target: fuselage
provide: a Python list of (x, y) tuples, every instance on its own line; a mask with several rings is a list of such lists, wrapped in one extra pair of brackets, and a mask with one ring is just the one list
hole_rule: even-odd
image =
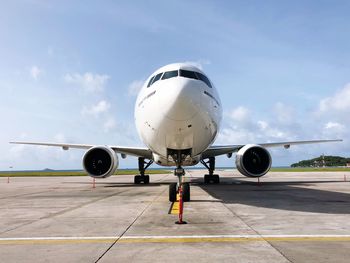
[(222, 117), (222, 111), (221, 102), (216, 89), (213, 84), (201, 70), (189, 64), (183, 63), (178, 63), (165, 66), (157, 70), (147, 79), (140, 92), (137, 98), (135, 106), (135, 121), (138, 132), (142, 140), (153, 153), (153, 159), (158, 165), (169, 166), (175, 165), (175, 161), (170, 157), (173, 152), (180, 151), (188, 156), (181, 165), (194, 165), (198, 163), (203, 152), (212, 144), (216, 137), (219, 129)]

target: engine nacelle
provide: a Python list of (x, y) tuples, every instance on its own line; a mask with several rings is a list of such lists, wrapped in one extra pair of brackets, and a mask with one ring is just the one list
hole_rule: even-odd
[(271, 167), (272, 161), (270, 154), (266, 149), (258, 145), (248, 144), (243, 147), (237, 152), (236, 157), (236, 166), (239, 172), (248, 177), (260, 177), (264, 175), (269, 171)]
[(118, 159), (117, 155), (114, 150), (108, 147), (104, 146), (96, 146), (91, 148), (84, 154), (83, 159), (83, 167), (86, 172), (90, 176), (94, 178), (105, 178), (111, 176), (115, 172), (118, 167)]

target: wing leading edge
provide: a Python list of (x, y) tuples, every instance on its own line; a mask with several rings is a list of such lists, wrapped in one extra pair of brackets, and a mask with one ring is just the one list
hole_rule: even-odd
[[(117, 153), (139, 157), (142, 157), (148, 159), (152, 159), (152, 152), (148, 148), (136, 147), (131, 147), (111, 146), (107, 146), (112, 149)], [(86, 144), (78, 144), (60, 143), (38, 142), (27, 142), (15, 141), (9, 143), (14, 144), (23, 144), (27, 145), (46, 146), (60, 147), (64, 150), (69, 150), (70, 148), (77, 149), (89, 149), (98, 145)]]
[[(236, 152), (240, 149), (246, 145), (241, 144), (243, 145), (237, 145), (217, 146), (213, 146), (209, 147), (206, 151), (204, 151), (202, 155), (202, 159), (207, 159), (205, 158), (213, 157), (226, 154), (231, 154)], [(298, 141), (284, 142), (268, 143), (264, 143), (256, 144), (267, 148), (273, 147), (277, 147), (282, 146), (287, 149), (291, 147), (290, 146), (294, 145), (311, 144), (323, 143), (334, 142), (340, 142), (343, 140), (339, 139), (334, 139), (336, 140), (316, 140)]]
[[(205, 150), (202, 155), (202, 159), (206, 159), (210, 157), (213, 157), (226, 154), (231, 154), (236, 152), (240, 149), (246, 145), (239, 145), (213, 146), (212, 146)], [(152, 152), (149, 148), (135, 147), (108, 146), (112, 149), (117, 153), (139, 157), (141, 157), (152, 160)], [(89, 149), (98, 145), (86, 144), (76, 144), (60, 143), (38, 142), (28, 142), (17, 141), (9, 143), (13, 144), (23, 144), (28, 145), (47, 146), (60, 147), (64, 150), (68, 150), (69, 148), (80, 149)], [(340, 142), (343, 140), (337, 139), (333, 140), (319, 140), (297, 141), (285, 142), (267, 143), (263, 143), (257, 144), (266, 148), (282, 146), (287, 149), (293, 145), (312, 144), (321, 143), (336, 142)]]

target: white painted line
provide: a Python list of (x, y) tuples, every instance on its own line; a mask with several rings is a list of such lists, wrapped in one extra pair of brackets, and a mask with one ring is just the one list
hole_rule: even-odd
[(189, 235), (191, 236), (188, 235), (184, 236), (124, 236), (120, 238), (123, 239), (141, 239), (139, 238), (146, 239), (160, 239), (185, 238), (183, 239), (190, 238), (350, 238), (350, 235)]
[(221, 238), (280, 238), (350, 238), (350, 235), (186, 235), (184, 236), (180, 235), (178, 236), (121, 236), (123, 237), (117, 236), (105, 236), (83, 237), (16, 237), (0, 238), (0, 241), (27, 241), (34, 240), (32, 241), (41, 240), (113, 240), (122, 239), (120, 240), (129, 239), (184, 239), (189, 238), (187, 239), (200, 238), (214, 238), (212, 239)]

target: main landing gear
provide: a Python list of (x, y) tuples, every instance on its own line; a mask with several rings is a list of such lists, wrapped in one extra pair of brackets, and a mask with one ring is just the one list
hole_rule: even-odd
[(214, 174), (215, 166), (215, 157), (209, 157), (209, 159), (207, 162), (203, 160), (199, 161), (208, 169), (209, 173), (210, 174), (205, 174), (204, 177), (204, 183), (207, 184), (213, 183), (214, 184), (218, 184), (220, 181), (219, 175), (218, 174)]
[(150, 162), (145, 162), (145, 158), (140, 158), (142, 157), (138, 158), (138, 165), (140, 174), (135, 176), (134, 179), (134, 183), (137, 184), (143, 183), (145, 184), (149, 184), (149, 175), (145, 175), (145, 171), (153, 162), (153, 160), (148, 161)]

